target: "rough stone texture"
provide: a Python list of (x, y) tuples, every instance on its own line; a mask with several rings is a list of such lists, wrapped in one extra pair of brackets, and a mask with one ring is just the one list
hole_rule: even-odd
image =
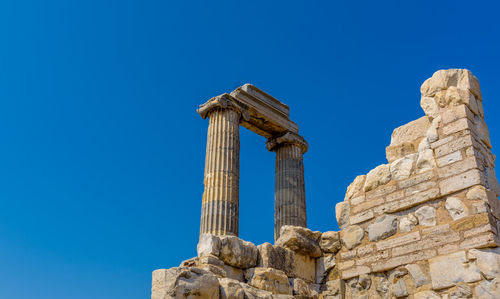
[(474, 261), (483, 276), (487, 279), (492, 279), (496, 277), (500, 278), (500, 247), (492, 249), (473, 249), (469, 250), (468, 255), (469, 260)]
[(414, 163), (416, 156), (417, 155), (410, 155), (396, 160), (390, 164), (390, 170), (392, 179), (397, 180), (402, 180), (407, 178), (411, 175), (414, 170)]
[(391, 178), (390, 166), (386, 164), (383, 164), (370, 171), (367, 175), (364, 187), (364, 192), (369, 191), (376, 188), (380, 185), (383, 185), (389, 182)]
[(335, 255), (331, 254), (329, 254), (324, 256), (317, 259), (316, 262), (316, 283), (322, 283), (331, 270), (336, 266), (336, 259)]
[(322, 251), (328, 253), (336, 253), (341, 247), (339, 232), (331, 231), (327, 231), (322, 234), (320, 240), (319, 244)]
[(341, 234), (341, 239), (343, 243), (347, 248), (348, 249), (352, 249), (361, 243), (362, 238), (363, 239), (364, 235), (364, 231), (361, 227), (356, 225), (352, 225), (343, 230)]
[(409, 264), (404, 268), (406, 268), (413, 279), (416, 287), (419, 287), (430, 283), (429, 279), (420, 266), (416, 264)]
[(484, 299), (498, 299), (498, 294), (500, 294), (500, 278), (496, 278), (492, 280), (491, 281), (485, 280), (481, 282), (475, 287), (475, 291), (477, 298)]
[(354, 181), (348, 186), (345, 196), (344, 200), (348, 200), (352, 198), (357, 196), (362, 190), (365, 183), (366, 175), (361, 175), (356, 177)]
[(227, 264), (235, 267), (244, 269), (256, 266), (258, 253), (257, 247), (253, 243), (241, 240), (237, 237), (231, 236), (224, 236), (220, 238), (221, 242), (221, 248), (219, 258)]
[(406, 142), (412, 142), (420, 138), (425, 136), (427, 130), (430, 125), (429, 119), (426, 117), (422, 117), (405, 125), (399, 127), (394, 130), (391, 136), (391, 146), (397, 145)]
[(310, 298), (312, 296), (312, 292), (307, 283), (303, 280), (298, 278), (291, 279), (291, 281), (293, 289), (293, 295), (295, 295), (298, 297), (306, 298)]
[(418, 219), (413, 214), (409, 214), (406, 216), (401, 218), (399, 222), (399, 228), (401, 232), (408, 232), (412, 231), (414, 227), (418, 224)]
[(216, 236), (209, 234), (202, 234), (200, 237), (199, 242), (197, 246), (197, 252), (199, 257), (207, 255), (219, 256), (220, 249), (221, 247), (221, 243), (220, 239)]
[(241, 284), (242, 287), (245, 293), (245, 299), (249, 298), (250, 299), (258, 299), (262, 298), (267, 299), (274, 299), (274, 297), (272, 293), (268, 291), (261, 290), (257, 288), (251, 286), (247, 284)]
[(245, 297), (245, 292), (239, 281), (233, 279), (225, 278), (219, 278), (220, 290), (220, 298), (223, 299), (244, 299)]
[(453, 286), (460, 282), (468, 282), (466, 283), (475, 282), (481, 280), (481, 276), (478, 267), (473, 264), (467, 262), (466, 256), (464, 251), (460, 251), (455, 253), (447, 255), (436, 257), (429, 260), (430, 273), (432, 282), (432, 288), (437, 290)]
[(153, 271), (152, 286), (152, 299), (183, 298), (219, 298), (219, 283), (217, 277), (213, 274), (200, 268), (172, 268), (170, 269), (161, 269)]
[(321, 249), (319, 245), (318, 240), (322, 234), (318, 232), (313, 232), (306, 228), (294, 226), (282, 226), (280, 234), (280, 238), (276, 241), (276, 245), (279, 246), (284, 247), (301, 254), (308, 255), (312, 257), (318, 257), (322, 255)]
[(436, 165), (436, 163), (434, 157), (433, 150), (431, 149), (424, 149), (423, 151), (419, 152), (417, 162), (417, 166), (416, 166), (418, 174), (419, 173), (424, 172), (428, 170), (433, 169)]
[(414, 299), (442, 299), (442, 297), (440, 295), (433, 291), (422, 291), (415, 294)]
[(350, 207), (349, 203), (345, 201), (344, 202), (340, 202), (336, 204), (335, 209), (335, 213), (337, 222), (341, 228), (343, 228), (348, 225), (349, 225)]
[(398, 221), (396, 217), (391, 215), (382, 215), (376, 219), (374, 223), (370, 224), (367, 229), (369, 238), (370, 241), (375, 242), (386, 238), (393, 235), (397, 232), (398, 226)]
[(421, 225), (428, 226), (432, 226), (436, 225), (436, 210), (434, 207), (428, 206), (423, 206), (416, 211), (415, 214), (418, 219), (418, 223)]
[(258, 267), (249, 269), (245, 272), (245, 276), (247, 279), (249, 285), (262, 290), (268, 291), (275, 294), (285, 294), (292, 295), (293, 291), (292, 287), (289, 282), (288, 278), (283, 271), (278, 270), (271, 268), (265, 268)]
[(453, 220), (457, 220), (467, 216), (468, 214), (467, 210), (465, 206), (459, 198), (455, 197), (448, 197), (446, 200), (445, 207), (448, 211)]

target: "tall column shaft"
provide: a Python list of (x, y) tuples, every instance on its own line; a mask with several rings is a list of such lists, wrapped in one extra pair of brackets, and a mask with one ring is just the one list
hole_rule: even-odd
[(241, 114), (237, 111), (233, 109), (222, 107), (215, 107), (208, 114), (209, 120), (204, 181), (205, 189), (203, 194), (201, 219), (200, 234), (209, 233), (215, 235), (233, 235), (238, 236), (239, 216), (239, 152), (240, 148), (239, 131), (239, 127)]
[(283, 225), (290, 225), (307, 227), (305, 191), (303, 154), (307, 149), (307, 143), (299, 135), (289, 133), (285, 135), (268, 141), (268, 149), (272, 150), (276, 152), (275, 189), (275, 240), (279, 239), (280, 230)]

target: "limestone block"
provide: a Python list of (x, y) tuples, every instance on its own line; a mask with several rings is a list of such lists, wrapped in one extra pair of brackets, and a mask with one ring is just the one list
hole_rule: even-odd
[(484, 183), (485, 179), (484, 177), (478, 169), (472, 169), (463, 173), (441, 180), (439, 184), (442, 195), (446, 195), (451, 193), (465, 189), (471, 186), (478, 185)]
[(460, 151), (457, 151), (441, 157), (436, 160), (438, 166), (441, 167), (445, 166), (452, 163), (462, 160), (462, 155)]
[(431, 149), (426, 149), (420, 152), (419, 151), (416, 168), (418, 173), (421, 173), (432, 169), (436, 167), (436, 163), (434, 157), (433, 150)]
[(474, 127), (471, 122), (471, 121), (466, 118), (462, 118), (455, 121), (443, 127), (443, 134), (448, 135), (449, 135), (465, 130), (470, 129)]
[(450, 215), (453, 220), (457, 220), (467, 216), (469, 214), (468, 213), (467, 209), (463, 203), (459, 198), (455, 197), (448, 197), (445, 203), (445, 207), (448, 211)]
[(422, 291), (414, 294), (414, 299), (442, 299), (442, 297), (440, 295), (433, 291)]
[(431, 144), (431, 146), (435, 151), (436, 157), (440, 157), (457, 151), (463, 148), (466, 148), (472, 146), (474, 142), (471, 135), (467, 135), (457, 138), (449, 137), (449, 140), (448, 137)]
[(429, 261), (430, 273), (433, 289), (437, 290), (453, 286), (460, 282), (475, 282), (482, 279), (479, 268), (473, 264), (467, 262), (464, 250), (452, 254), (431, 258)]
[(428, 206), (424, 206), (416, 210), (415, 214), (418, 219), (418, 221), (420, 225), (429, 226), (435, 226), (436, 224), (436, 210), (434, 207)]
[(385, 164), (378, 166), (372, 170), (367, 174), (364, 189), (365, 192), (372, 190), (376, 188), (380, 185), (383, 185), (389, 182), (391, 178), (390, 167), (389, 165)]
[(354, 248), (360, 244), (364, 236), (364, 231), (360, 226), (354, 225), (352, 225), (348, 227), (341, 231), (341, 239), (343, 244), (350, 250)]
[(233, 279), (227, 278), (219, 278), (220, 290), (220, 298), (223, 299), (243, 299), (245, 298), (245, 294), (244, 290), (239, 281)]
[(373, 223), (369, 225), (367, 229), (369, 238), (370, 241), (375, 242), (389, 237), (397, 233), (398, 221), (396, 217), (391, 215), (382, 215), (377, 218)]
[(414, 144), (410, 142), (403, 142), (403, 143), (386, 147), (386, 157), (389, 163), (391, 163), (399, 158), (401, 158), (414, 153), (416, 152), (416, 149)]
[(500, 187), (498, 181), (496, 177), (495, 170), (492, 168), (488, 168), (487, 171), (488, 177), (487, 175), (489, 189), (495, 193), (497, 197), (500, 196)]
[(438, 91), (445, 90), (451, 86), (456, 86), (458, 82), (460, 70), (454, 69), (448, 70), (439, 70), (433, 74), (431, 78), (427, 79), (421, 86), (421, 92), (422, 96), (426, 96), (431, 97), (435, 95)]
[(322, 255), (321, 249), (319, 245), (318, 239), (321, 237), (321, 233), (317, 232), (313, 232), (306, 228), (302, 227), (285, 225), (281, 227), (279, 239), (276, 241), (276, 245), (286, 248), (301, 254), (308, 255), (312, 257), (318, 257)]
[(489, 135), (489, 131), (487, 126), (483, 119), (477, 116), (475, 120), (475, 130), (480, 141), (484, 143), (484, 145), (488, 148), (492, 148)]
[(426, 132), (430, 125), (430, 122), (427, 116), (423, 116), (423, 117), (408, 123), (395, 129), (391, 136), (391, 141), (390, 145), (393, 146), (407, 142), (411, 143), (425, 136)]
[(237, 237), (233, 236), (220, 236), (221, 244), (221, 248), (219, 258), (227, 264), (239, 268), (244, 269), (256, 266), (258, 253), (257, 247), (253, 243), (241, 240)]
[(432, 119), (438, 116), (439, 114), (439, 107), (435, 101), (433, 97), (428, 97), (422, 96), (421, 99), (420, 104), (426, 115)]
[(237, 280), (241, 282), (244, 282), (244, 270), (228, 265), (224, 264), (222, 267), (222, 268), (226, 274), (226, 277), (232, 279)]
[(324, 284), (324, 288), (321, 294), (325, 299), (327, 298), (331, 299), (332, 298), (338, 299), (343, 298), (344, 288), (343, 280), (339, 279), (328, 281)]
[(219, 283), (217, 277), (213, 274), (205, 270), (193, 267), (191, 268), (175, 267), (170, 269), (161, 269), (153, 271), (152, 278), (152, 299), (183, 298), (219, 298)]
[(408, 270), (408, 271), (410, 275), (413, 279), (416, 287), (419, 287), (430, 283), (430, 281), (428, 277), (424, 272), (420, 266), (416, 264), (409, 264), (404, 267)]
[(289, 282), (288, 278), (283, 271), (271, 268), (265, 268), (257, 267), (246, 270), (245, 275), (247, 279), (249, 285), (262, 290), (268, 291), (274, 294), (283, 294), (292, 295), (293, 291), (292, 287)]
[(470, 249), (468, 253), (468, 257), (470, 261), (475, 261), (475, 263), (481, 272), (482, 275), (487, 279), (492, 279), (496, 277), (500, 278), (500, 247), (492, 249)]
[(294, 295), (300, 298), (310, 298), (312, 295), (311, 289), (310, 289), (308, 284), (303, 280), (299, 278), (293, 278), (295, 279), (291, 279), (291, 282), (293, 290), (293, 295)]
[(416, 156), (417, 155), (412, 154), (396, 160), (390, 164), (390, 170), (392, 179), (397, 180), (402, 180), (407, 178), (411, 175), (414, 170), (414, 163)]
[(275, 299), (272, 292), (267, 291), (258, 289), (247, 284), (243, 283), (241, 285), (242, 289), (243, 288), (245, 295), (245, 299), (262, 299), (260, 298), (267, 299)]
[(430, 149), (431, 147), (430, 143), (428, 139), (429, 138), (423, 138), (420, 142), (418, 148), (418, 150), (419, 152), (424, 150), (426, 149)]
[(320, 240), (319, 244), (322, 251), (328, 253), (336, 253), (341, 247), (339, 232), (331, 231), (327, 231), (322, 234)]
[(339, 227), (343, 228), (348, 225), (349, 225), (350, 207), (349, 203), (347, 201), (343, 201), (336, 204), (335, 209), (335, 213), (337, 222), (339, 226)]
[(392, 294), (397, 298), (405, 297), (408, 296), (408, 292), (406, 286), (406, 285), (403, 279), (399, 279), (394, 283), (392, 284), (391, 289)]
[(434, 118), (432, 122), (430, 127), (428, 128), (426, 133), (426, 137), (429, 143), (431, 143), (436, 142), (439, 138), (438, 130), (440, 122), (441, 122), (441, 116), (436, 116), (438, 117)]
[(468, 190), (466, 194), (466, 198), (469, 200), (480, 200), (486, 202), (488, 202), (488, 196), (484, 187), (485, 186), (475, 186)]
[(401, 218), (399, 222), (399, 226), (400, 232), (409, 232), (418, 224), (418, 220), (416, 216), (415, 218), (415, 215), (410, 213), (410, 214), (407, 215)]
[(312, 258), (312, 257), (292, 252), (293, 253), (291, 266), (289, 270), (290, 274), (287, 273), (289, 277), (301, 278), (306, 281), (311, 283), (315, 281), (316, 267), (316, 259)]
[(479, 82), (477, 78), (468, 70), (466, 69), (462, 69), (461, 75), (458, 81), (457, 87), (464, 89), (468, 89), (472, 94), (474, 94), (477, 99), (481, 101), (482, 100)]
[(474, 289), (477, 298), (482, 299), (498, 299), (498, 294), (500, 294), (500, 278), (496, 278), (490, 281), (486, 280), (481, 281)]
[(459, 174), (471, 169), (478, 168), (480, 167), (476, 157), (467, 157), (467, 158), (452, 164), (439, 168), (437, 172), (439, 177), (441, 178), (448, 177)]
[(450, 299), (465, 299), (472, 298), (472, 292), (470, 288), (467, 284), (461, 283), (462, 284), (458, 284), (455, 288), (450, 291), (449, 296)]
[(198, 264), (202, 265), (204, 264), (209, 265), (213, 265), (221, 267), (224, 265), (224, 262), (212, 255), (205, 255), (198, 258)]
[(336, 258), (334, 254), (328, 254), (321, 257), (316, 260), (316, 283), (322, 283), (330, 271), (331, 270), (336, 266)]
[(361, 175), (356, 177), (354, 181), (348, 186), (344, 200), (348, 200), (352, 198), (357, 197), (362, 191), (365, 182), (366, 176), (367, 175)]
[(202, 234), (200, 237), (199, 242), (197, 246), (197, 252), (199, 257), (206, 255), (220, 256), (219, 255), (219, 254), (221, 246), (221, 242), (219, 238), (219, 237), (209, 234)]
[(478, 214), (488, 212), (489, 210), (488, 206), (486, 202), (479, 202), (477, 203), (473, 203), (472, 206), (472, 214)]
[(258, 267), (269, 267), (284, 271), (288, 277), (297, 277), (310, 282), (315, 282), (316, 262), (314, 258), (300, 254), (295, 253), (295, 252), (285, 248), (277, 246), (273, 246), (267, 242), (258, 246), (259, 250), (259, 260)]

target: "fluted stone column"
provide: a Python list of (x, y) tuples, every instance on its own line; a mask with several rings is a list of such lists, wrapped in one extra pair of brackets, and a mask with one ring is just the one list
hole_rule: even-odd
[(275, 185), (275, 241), (279, 238), (280, 228), (284, 225), (290, 225), (307, 227), (304, 174), (303, 155), (307, 150), (308, 146), (307, 142), (299, 135), (291, 132), (288, 132), (281, 136), (269, 139), (267, 143), (268, 150), (276, 152)]
[(200, 230), (200, 234), (209, 233), (215, 235), (233, 235), (238, 236), (239, 218), (239, 153), (240, 149), (239, 132), (240, 119), (243, 117), (248, 118), (248, 113), (227, 93), (210, 100), (198, 108), (198, 113), (204, 118), (209, 117), (204, 183), (205, 187), (203, 195)]

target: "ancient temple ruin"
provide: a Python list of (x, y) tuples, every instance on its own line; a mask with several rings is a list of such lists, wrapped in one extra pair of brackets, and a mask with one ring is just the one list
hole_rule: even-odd
[[(332, 198), (329, 205), (334, 206), (340, 231), (315, 232), (307, 229), (303, 164), (302, 155), (307, 151), (307, 143), (298, 133), (298, 126), (289, 119), (289, 107), (251, 85), (245, 85), (232, 92), (211, 99), (198, 109), (200, 116), (209, 119), (207, 146), (198, 256), (182, 262), (179, 267), (154, 270), (151, 299), (180, 298), (402, 298), (418, 299), (500, 298), (500, 190), (494, 168), (495, 157), (491, 152), (491, 143), (485, 121), (479, 82), (467, 69), (439, 70), (422, 84), (420, 104), (426, 115), (394, 130), (386, 154), (388, 162), (356, 178), (348, 187), (343, 200)], [(275, 244), (265, 243), (258, 246), (238, 238), (239, 124), (267, 138), (267, 149), (276, 152)]]
[(275, 216), (275, 240), (279, 237), (280, 228), (284, 225), (307, 227), (304, 178), (303, 155), (307, 150), (308, 146), (306, 141), (298, 134), (298, 126), (289, 119), (289, 107), (252, 85), (247, 84), (238, 88), (229, 94), (223, 94), (213, 98), (199, 107), (198, 112), (202, 118), (209, 118), (209, 124), (207, 142), (203, 200), (201, 217), (200, 234), (231, 235), (238, 236), (239, 220), (239, 125), (243, 126), (267, 139), (267, 150), (276, 152)]

